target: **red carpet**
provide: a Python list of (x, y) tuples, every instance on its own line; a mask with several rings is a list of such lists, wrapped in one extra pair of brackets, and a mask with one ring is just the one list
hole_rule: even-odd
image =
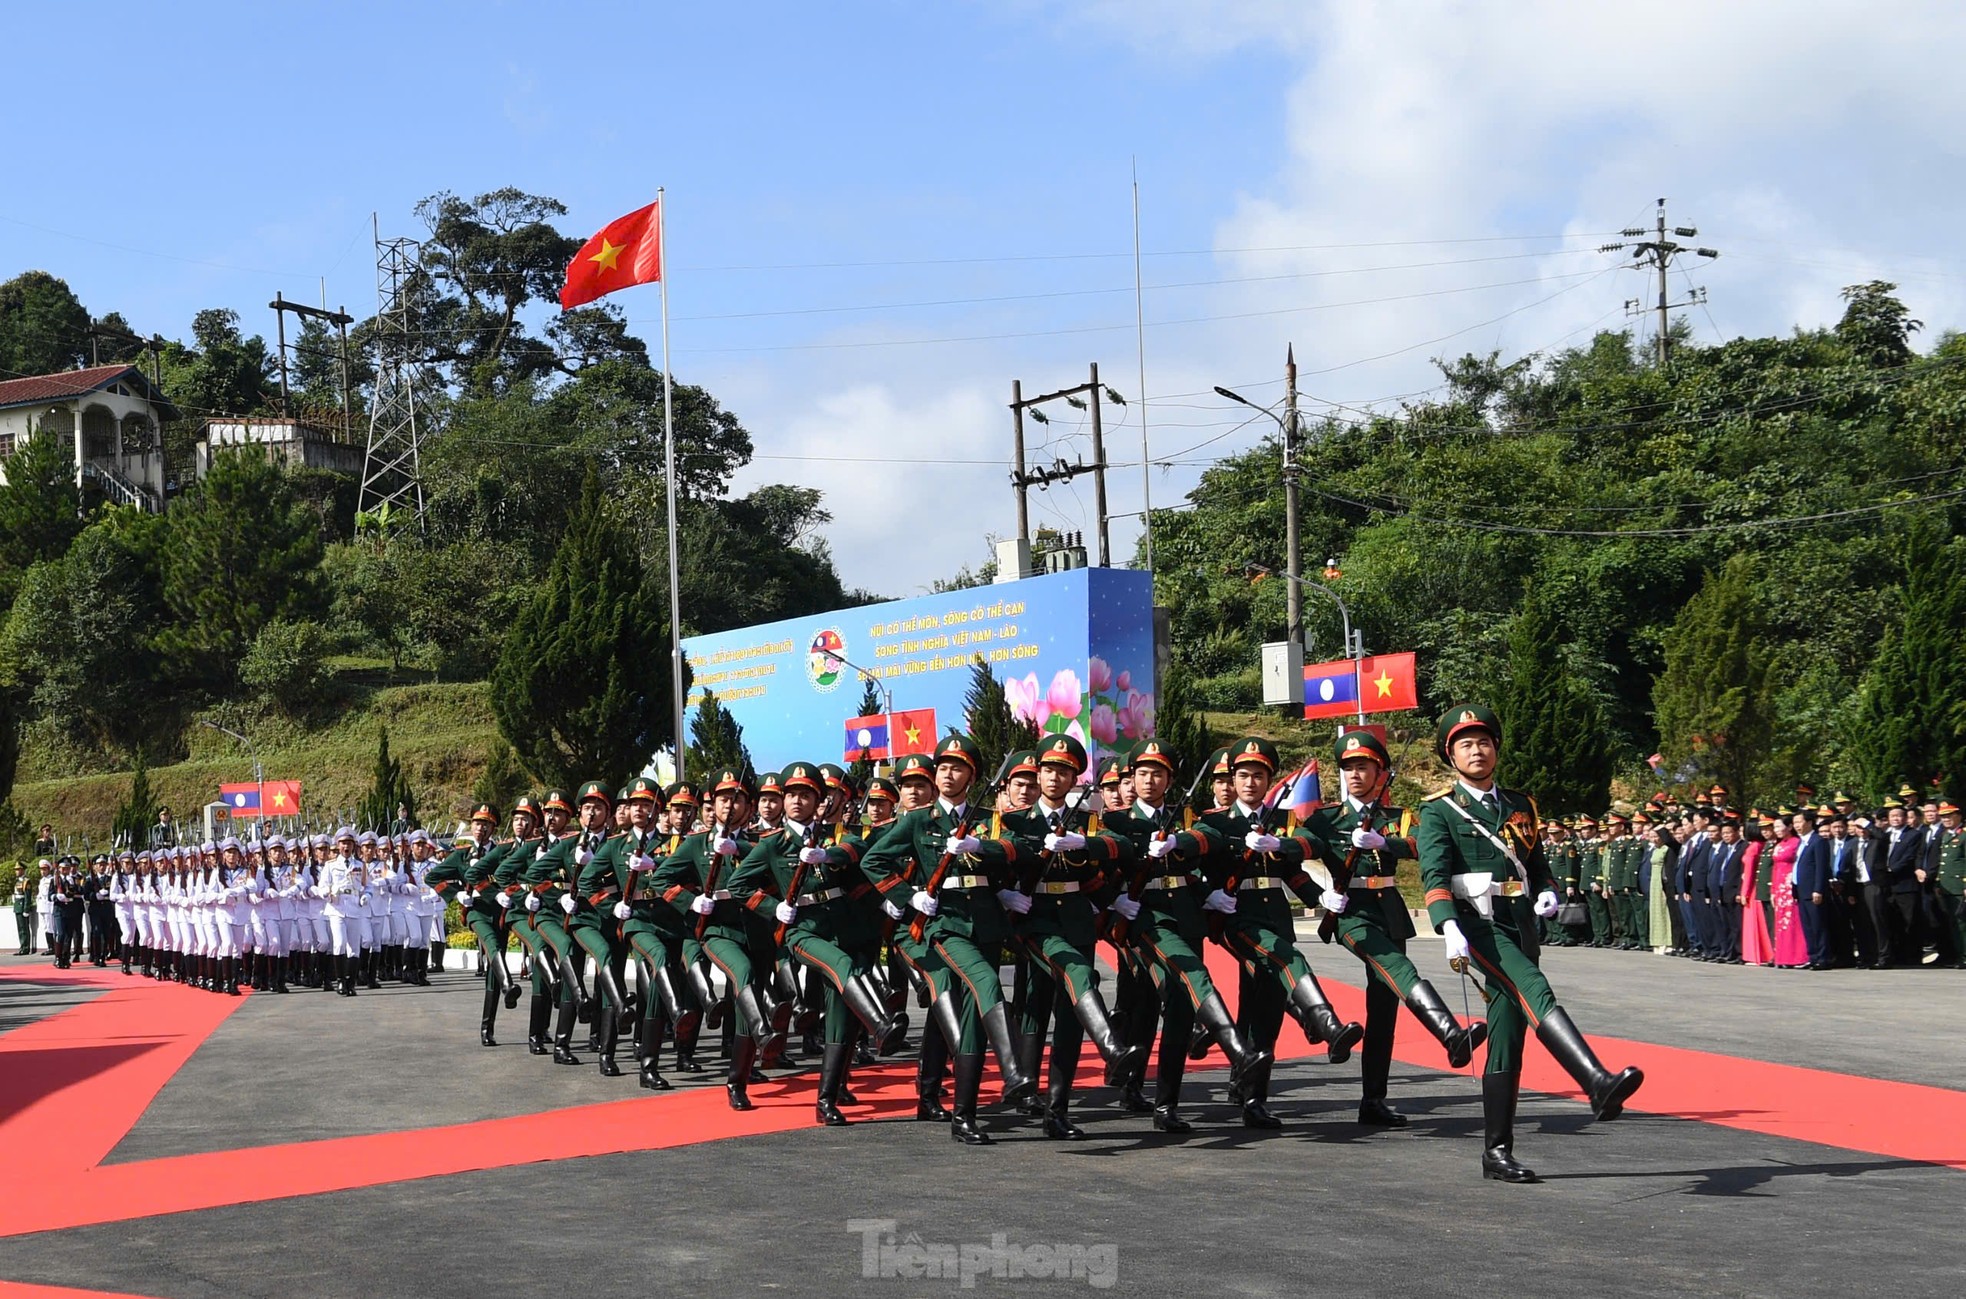
[[(21, 1167), (43, 1169), (32, 1196), (20, 1197), (0, 1224), (4, 1236), (569, 1158), (660, 1149), (810, 1126), (814, 1079), (810, 1075), (753, 1088), (756, 1111), (734, 1114), (717, 1086), (480, 1122), (102, 1166), (100, 1161), (135, 1123), (158, 1090), (240, 1001), (91, 970), (75, 980), (109, 987), (98, 999), (0, 1037), (0, 1143)], [(1966, 1168), (1966, 1094), (1609, 1038), (1592, 1039), (1608, 1065), (1640, 1064), (1647, 1083), (1629, 1109), (1911, 1160)], [(859, 1118), (896, 1117), (913, 1108), (911, 1065), (856, 1071), (853, 1087), (868, 1102), (852, 1111)], [(1445, 1070), (1444, 1056), (1410, 1019), (1400, 1025), (1397, 1054), (1403, 1062)], [(1559, 1095), (1578, 1095), (1547, 1055), (1532, 1045), (1525, 1085)], [(1363, 993), (1333, 980), (1326, 985), (1342, 1017), (1363, 1015)], [(1288, 1021), (1282, 1055), (1295, 1059), (1313, 1052)], [(1210, 954), (1217, 979), (1233, 990), (1233, 966), (1224, 954)], [(29, 1288), (0, 1294), (67, 1294)], [(1323, 960), (1351, 959), (1333, 949)]]

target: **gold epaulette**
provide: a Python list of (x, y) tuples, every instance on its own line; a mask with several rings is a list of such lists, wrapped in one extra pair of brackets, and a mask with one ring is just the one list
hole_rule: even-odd
[(1422, 801), (1429, 802), (1437, 800), (1447, 796), (1453, 792), (1453, 785), (1450, 785), (1425, 796)]

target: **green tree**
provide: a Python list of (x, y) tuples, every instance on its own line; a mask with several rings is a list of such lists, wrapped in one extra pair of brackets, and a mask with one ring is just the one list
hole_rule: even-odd
[(370, 785), (358, 804), (358, 821), (360, 825), (382, 832), (388, 830), (397, 818), (399, 806), (407, 807), (409, 820), (413, 825), (417, 820), (417, 807), (415, 793), (399, 760), (391, 755), (388, 728), (384, 726), (379, 729), (378, 749)]
[(1035, 747), (1041, 737), (1032, 723), (1018, 721), (1013, 714), (1001, 681), (992, 672), (985, 658), (979, 654), (973, 659), (971, 681), (964, 699), (964, 716), (968, 733), (977, 745), (982, 766), (978, 779), (987, 780), (995, 773), (1007, 753), (1020, 749)]
[(647, 584), (639, 557), (601, 491), (599, 475), (590, 466), (580, 498), (543, 583), (508, 632), (491, 681), (491, 701), (501, 732), (536, 778), (569, 787), (589, 778), (640, 769), (655, 750), (677, 741), (670, 724), (671, 672), (665, 598)]
[(1752, 790), (1757, 769), (1769, 757), (1773, 739), (1771, 655), (1763, 623), (1755, 607), (1751, 580), (1754, 558), (1739, 554), (1706, 581), (1673, 622), (1666, 641), (1665, 667), (1654, 692), (1662, 750), (1669, 770), (1691, 769), (1717, 778), (1735, 792)]
[(178, 621), (160, 641), (189, 678), (223, 691), (233, 685), (237, 663), (261, 627), (271, 619), (306, 620), (318, 609), (318, 571), (323, 551), (319, 534), (306, 508), (293, 500), (280, 471), (251, 450), (216, 456), (205, 479), (173, 511), (164, 564), (164, 599)]
[(130, 792), (114, 814), (112, 825), (113, 843), (136, 848), (146, 847), (150, 827), (158, 816), (158, 803), (149, 781), (146, 757), (143, 748), (137, 748)]
[(1508, 783), (1523, 788), (1552, 811), (1595, 810), (1608, 804), (1611, 761), (1603, 715), (1597, 695), (1574, 671), (1565, 650), (1571, 640), (1556, 608), (1532, 585), (1515, 619), (1509, 642), (1509, 681), (1496, 710), (1509, 746)]
[(691, 719), (686, 768), (697, 780), (719, 768), (734, 767), (740, 770), (751, 770), (752, 758), (743, 741), (742, 730), (734, 715), (722, 705), (713, 692), (705, 690)]
[(0, 600), (10, 599), (22, 576), (35, 563), (62, 557), (83, 526), (72, 443), (54, 433), (39, 433), (17, 444), (0, 471), (6, 482), (0, 484)]
[(1935, 779), (1951, 790), (1966, 776), (1966, 684), (1959, 669), (1966, 650), (1966, 542), (1944, 538), (1938, 522), (1920, 518), (1909, 527), (1903, 545), (1903, 579), (1898, 592), (1901, 621), (1887, 631), (1862, 689), (1858, 751), (1867, 793), (1877, 797), (1892, 791), (1905, 778), (1922, 787)]
[(474, 803), (487, 804), (502, 815), (527, 788), (527, 776), (511, 746), (502, 739), (495, 743), (483, 769), (473, 787), (472, 796)]
[(1883, 281), (1872, 281), (1862, 285), (1846, 287), (1840, 292), (1847, 308), (1834, 331), (1864, 365), (1882, 368), (1902, 367), (1913, 358), (1910, 335), (1923, 328), (1923, 322), (1912, 318), (1904, 303), (1894, 296), (1897, 285)]
[(327, 638), (315, 622), (275, 619), (262, 626), (239, 665), (239, 684), (256, 692), (265, 706), (292, 718), (307, 718), (331, 698), (333, 677), (326, 664)]
[(90, 360), (88, 330), (91, 324), (90, 315), (64, 281), (44, 271), (30, 270), (0, 284), (0, 379), (53, 373), (77, 368)]
[(161, 373), (165, 394), (189, 416), (258, 414), (274, 410), (279, 388), (272, 378), (273, 360), (262, 336), (242, 336), (238, 312), (227, 308), (207, 308), (195, 314), (192, 325), (193, 344), (174, 342), (161, 349)]

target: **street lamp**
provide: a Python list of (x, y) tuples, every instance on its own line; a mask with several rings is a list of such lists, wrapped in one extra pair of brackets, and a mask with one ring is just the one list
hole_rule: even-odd
[(265, 839), (264, 831), (266, 814), (264, 795), (263, 769), (256, 747), (250, 738), (238, 732), (209, 720), (200, 719), (200, 725), (228, 736), (246, 745), (252, 757), (255, 781), (258, 792), (257, 802), (259, 838)]
[(1218, 384), (1213, 389), (1218, 395), (1264, 414), (1277, 423), (1283, 440), (1283, 474), (1286, 510), (1286, 550), (1287, 572), (1293, 583), (1287, 594), (1287, 637), (1292, 643), (1303, 644), (1302, 600), (1296, 584), (1301, 581), (1301, 569), (1297, 478), (1299, 470), (1296, 453), (1297, 415), (1294, 399), (1289, 404), (1288, 419), (1242, 395)]
[[(1354, 691), (1359, 723), (1363, 724), (1365, 716), (1361, 680), (1361, 671), (1363, 654), (1362, 635), (1353, 631), (1347, 606), (1335, 590), (1321, 582), (1285, 574), (1286, 580), (1293, 584), (1293, 589), (1306, 587), (1322, 591), (1334, 601), (1340, 613), (1344, 646), (1344, 657), (1352, 659), (1354, 667)], [(1245, 565), (1245, 572), (1255, 576), (1270, 576), (1275, 574), (1268, 566), (1253, 563)]]

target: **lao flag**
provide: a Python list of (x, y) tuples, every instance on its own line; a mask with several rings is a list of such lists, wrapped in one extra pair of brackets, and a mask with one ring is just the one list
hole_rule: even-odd
[(1315, 759), (1277, 783), (1277, 803), (1301, 823), (1322, 807), (1320, 768)]
[(1348, 716), (1356, 713), (1359, 699), (1357, 665), (1354, 660), (1346, 659), (1325, 663), (1309, 664), (1304, 667), (1304, 717), (1308, 719)]
[(848, 762), (885, 759), (891, 756), (889, 718), (885, 713), (846, 720), (845, 726), (844, 759)]
[(260, 811), (259, 786), (254, 784), (226, 784), (221, 786), (220, 797), (232, 817), (257, 817)]

